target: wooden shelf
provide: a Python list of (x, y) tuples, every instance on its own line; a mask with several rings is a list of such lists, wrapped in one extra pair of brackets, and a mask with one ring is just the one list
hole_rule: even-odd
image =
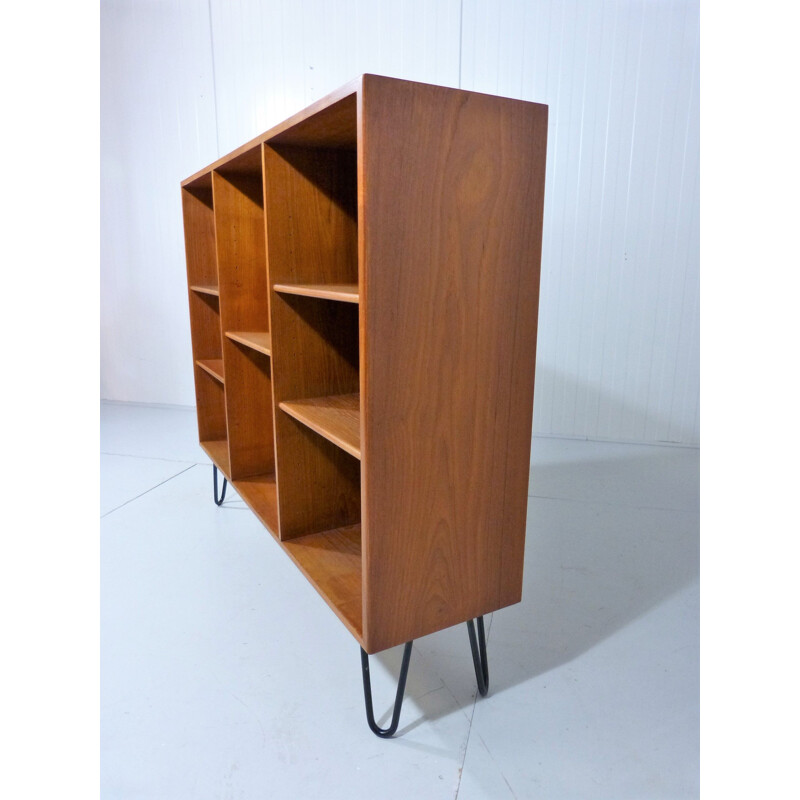
[(203, 294), (219, 297), (219, 287), (212, 285), (191, 285), (190, 289), (198, 293)]
[(224, 384), (224, 372), (222, 359), (206, 359), (204, 360), (197, 360), (196, 364), (220, 382)]
[(227, 440), (223, 440), (201, 441), (200, 444), (209, 457), (217, 466), (222, 472), (225, 477), (229, 479), (230, 472), (228, 448)]
[(358, 393), (282, 402), (278, 405), (283, 411), (355, 457), (361, 459), (360, 440), (360, 398)]
[(229, 331), (225, 333), (228, 338), (251, 348), (266, 355), (271, 356), (271, 336), (270, 332), (250, 332)]
[(240, 496), (272, 534), (277, 538), (278, 532), (277, 496), (275, 475), (272, 473), (235, 480), (232, 484)]
[(276, 292), (289, 294), (354, 303), (359, 303), (358, 283), (346, 284), (289, 284), (282, 283), (273, 285)]
[(361, 527), (359, 524), (282, 541), (282, 546), (320, 594), (358, 640), (362, 642), (362, 584)]

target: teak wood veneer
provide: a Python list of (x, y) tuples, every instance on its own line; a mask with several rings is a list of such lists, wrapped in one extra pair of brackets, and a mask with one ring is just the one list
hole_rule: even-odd
[(366, 651), (371, 654), (500, 609), (521, 600), (536, 345), (547, 121), (544, 105), (366, 74), (183, 181), (182, 192), (199, 437), (205, 451)]

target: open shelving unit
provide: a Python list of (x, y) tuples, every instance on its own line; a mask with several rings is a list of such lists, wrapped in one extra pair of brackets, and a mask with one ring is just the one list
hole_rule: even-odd
[(371, 654), (518, 602), (521, 596), (535, 361), (547, 114), (546, 106), (366, 74), (182, 182), (190, 317), (200, 442), (211, 459), (362, 646)]

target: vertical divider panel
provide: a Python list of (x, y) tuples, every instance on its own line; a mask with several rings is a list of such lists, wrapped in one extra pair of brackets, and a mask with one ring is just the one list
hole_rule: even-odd
[(223, 336), (222, 348), (225, 373), (228, 436), (231, 476), (233, 480), (274, 472), (274, 451), (271, 370), (270, 357), (226, 336), (228, 332), (267, 332), (269, 328), (267, 293), (266, 252), (260, 148), (256, 148), (256, 159), (250, 151), (212, 175), (216, 229), (216, 246), (219, 271), (220, 307)]
[(269, 271), (277, 478), (281, 539), (287, 539), (360, 522), (360, 462), (279, 409), (279, 402), (357, 392), (359, 377), (358, 332), (358, 306), (351, 304), (272, 292), (275, 283), (332, 283), (355, 282), (357, 275), (356, 155), (354, 150), (265, 144), (263, 149)]

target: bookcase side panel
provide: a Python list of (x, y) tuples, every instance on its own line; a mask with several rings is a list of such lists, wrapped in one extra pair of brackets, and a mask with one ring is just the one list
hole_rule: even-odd
[(362, 452), (362, 512), (363, 586), (366, 650), (375, 652), (519, 601), (521, 597), (534, 382), (547, 119), (546, 106), (365, 75), (361, 100), (360, 241)]

